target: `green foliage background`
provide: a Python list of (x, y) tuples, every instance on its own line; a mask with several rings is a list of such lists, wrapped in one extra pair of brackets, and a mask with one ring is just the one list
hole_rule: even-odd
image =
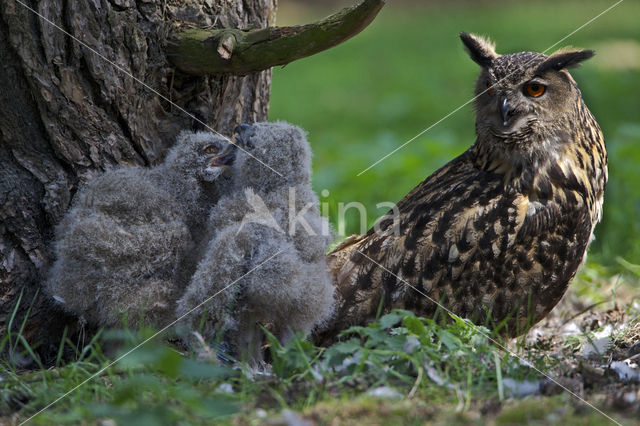
[[(362, 201), (368, 210), (367, 229), (387, 208), (376, 209), (376, 204), (383, 201), (397, 202), (420, 181), (472, 144), (475, 139), (473, 105), (467, 105), (361, 176), (357, 174), (472, 98), (478, 67), (467, 57), (457, 36), (461, 30), (490, 36), (496, 42), (499, 54), (527, 50), (544, 51), (616, 2), (612, 1), (483, 2), (388, 2), (376, 20), (364, 32), (341, 46), (274, 70), (270, 120), (284, 119), (307, 129), (314, 152), (314, 186), (317, 191), (328, 190), (330, 195), (321, 197), (322, 202), (327, 203), (332, 221), (337, 228), (338, 202)], [(612, 266), (619, 255), (632, 263), (640, 263), (640, 52), (640, 1), (625, 1), (552, 48), (548, 53), (567, 45), (596, 49), (596, 57), (572, 72), (582, 91), (583, 97), (603, 129), (609, 152), (610, 181), (606, 192), (604, 221), (597, 229), (597, 239), (590, 251), (591, 259)], [(301, 8), (296, 2), (281, 0), (278, 25), (298, 23), (324, 16), (353, 1), (320, 9)], [(346, 234), (360, 232), (359, 215), (353, 209), (347, 215)]]

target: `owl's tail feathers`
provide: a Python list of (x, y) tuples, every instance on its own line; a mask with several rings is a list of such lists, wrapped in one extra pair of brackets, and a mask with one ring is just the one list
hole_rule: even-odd
[(335, 278), (336, 281), (344, 281), (349, 270), (349, 268), (343, 272), (343, 266), (347, 266), (350, 257), (353, 252), (362, 242), (366, 240), (367, 235), (359, 235), (353, 234), (336, 246), (327, 256), (327, 263), (330, 271)]
[(314, 330), (313, 337), (315, 344), (326, 346), (331, 344), (338, 340), (339, 333), (355, 325), (365, 325), (375, 314), (380, 297), (380, 293), (374, 283), (363, 290), (360, 286), (360, 279), (365, 271), (362, 266), (360, 250), (368, 240), (368, 235), (352, 235), (340, 244), (331, 252), (327, 256), (327, 263), (335, 288), (335, 308), (332, 316), (320, 326)]

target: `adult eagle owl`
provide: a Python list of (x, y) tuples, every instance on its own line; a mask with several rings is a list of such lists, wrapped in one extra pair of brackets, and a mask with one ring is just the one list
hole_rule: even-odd
[[(476, 86), (476, 141), (468, 150), (427, 178), (398, 203), (399, 215), (386, 217), (365, 235), (350, 238), (328, 256), (338, 291), (339, 302), (333, 323), (316, 337), (319, 342), (352, 325), (364, 323), (394, 308), (404, 308), (423, 316), (432, 316), (439, 308), (434, 300), (455, 313), (508, 335), (521, 334), (547, 314), (561, 298), (583, 260), (595, 226), (601, 220), (603, 197), (607, 176), (606, 148), (600, 128), (583, 101), (577, 84), (566, 70), (593, 56), (593, 51), (563, 49), (549, 56), (531, 51), (498, 55), (489, 40), (462, 32), (461, 38), (472, 59), (482, 67)], [(391, 232), (397, 225), (400, 232)]]

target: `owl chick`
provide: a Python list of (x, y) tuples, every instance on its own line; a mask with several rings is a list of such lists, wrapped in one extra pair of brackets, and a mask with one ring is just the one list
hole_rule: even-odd
[[(392, 213), (365, 235), (351, 239), (330, 254), (329, 261), (338, 289), (337, 319), (317, 336), (318, 342), (331, 340), (340, 330), (372, 320), (381, 307), (384, 313), (394, 308), (403, 308), (430, 317), (441, 307), (510, 335), (521, 334), (547, 314), (559, 301), (583, 260), (595, 226), (601, 220), (604, 188), (607, 180), (607, 161), (605, 145), (599, 126), (582, 99), (578, 86), (567, 70), (592, 56), (593, 51), (564, 49), (549, 55), (531, 52), (498, 55), (493, 44), (478, 36), (462, 33), (461, 38), (471, 57), (482, 69), (476, 85), (476, 141), (467, 151), (428, 177), (397, 204), (398, 216)], [(397, 225), (399, 232), (391, 231)]]
[[(304, 133), (300, 128), (282, 122), (242, 125), (237, 128), (237, 142), (242, 149), (238, 154), (232, 192), (222, 197), (211, 213), (208, 226), (215, 234), (177, 307), (177, 316), (182, 316), (207, 298), (214, 296), (204, 310), (210, 328), (204, 332), (210, 335), (225, 330), (230, 343), (236, 352), (254, 362), (262, 360), (261, 345), (264, 336), (258, 323), (271, 325), (276, 336), (284, 343), (296, 332), (308, 332), (331, 314), (333, 303), (333, 287), (326, 268), (325, 253), (332, 239), (327, 224), (319, 214), (317, 197), (311, 187), (311, 151)], [(201, 318), (201, 310), (196, 310), (194, 322)]]
[(235, 145), (228, 143), (222, 136), (206, 132), (182, 132), (163, 163), (153, 168), (131, 167), (109, 171), (90, 181), (76, 196), (71, 208), (56, 229), (55, 251), (56, 258), (45, 284), (46, 291), (67, 310), (95, 326), (113, 326), (126, 314), (129, 326), (134, 328), (144, 323), (158, 325), (172, 317), (176, 290), (185, 286), (190, 275), (189, 264), (196, 264), (189, 259), (207, 222), (208, 212), (217, 199), (220, 188), (228, 182), (227, 173), (235, 158)]

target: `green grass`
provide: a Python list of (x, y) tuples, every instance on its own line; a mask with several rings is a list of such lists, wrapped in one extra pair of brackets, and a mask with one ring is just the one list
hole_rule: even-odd
[[(22, 371), (10, 361), (35, 355), (22, 335), (22, 324), (16, 325), (16, 332), (0, 338), (0, 350), (10, 348), (11, 357), (0, 360), (0, 424), (24, 421), (51, 403), (56, 404), (34, 417), (33, 424), (63, 424), (94, 423), (111, 418), (119, 424), (259, 424), (280, 419), (287, 410), (323, 424), (335, 420), (383, 424), (422, 424), (426, 421), (441, 424), (494, 421), (503, 425), (517, 422), (606, 424), (605, 418), (560, 390), (542, 395), (516, 397), (502, 380), (511, 379), (519, 383), (545, 381), (541, 373), (586, 384), (595, 380), (573, 365), (584, 362), (579, 357), (582, 346), (597, 339), (594, 334), (606, 327), (606, 317), (619, 306), (624, 307), (629, 320), (612, 334), (617, 359), (640, 337), (640, 320), (637, 289), (640, 270), (638, 265), (623, 263), (627, 275), (611, 277), (611, 272), (597, 265), (588, 266), (579, 275), (572, 287), (570, 299), (579, 298), (578, 309), (560, 305), (558, 318), (570, 319), (586, 307), (588, 324), (598, 324), (585, 333), (556, 336), (556, 329), (547, 327), (548, 337), (532, 342), (525, 339), (506, 340), (460, 318), (450, 318), (446, 321), (417, 317), (409, 311), (394, 311), (366, 327), (355, 327), (344, 332), (344, 340), (327, 348), (317, 347), (299, 335), (283, 346), (269, 335), (270, 374), (257, 374), (244, 364), (220, 365), (215, 355), (202, 350), (190, 353), (167, 342), (162, 335), (150, 340), (117, 362), (112, 362), (153, 335), (152, 329), (136, 333), (113, 330), (98, 334), (82, 345), (66, 337), (60, 342), (59, 356), (53, 368)], [(606, 399), (611, 395), (637, 391), (638, 386), (620, 384), (604, 375), (600, 382), (584, 390), (583, 397), (624, 423), (634, 416)], [(606, 361), (596, 361), (589, 364), (596, 368)]]
[[(520, 339), (509, 342), (458, 317), (442, 322), (418, 317), (407, 311), (394, 311), (366, 327), (354, 327), (344, 333), (344, 340), (327, 348), (316, 347), (301, 336), (296, 336), (284, 346), (269, 334), (270, 374), (257, 374), (245, 365), (221, 365), (214, 356), (184, 352), (157, 338), (143, 345), (116, 363), (111, 362), (152, 335), (152, 329), (137, 333), (116, 331), (100, 334), (79, 349), (67, 338), (60, 345), (72, 347), (75, 357), (67, 361), (60, 359), (52, 369), (36, 371), (18, 371), (6, 360), (0, 361), (0, 423), (26, 420), (54, 401), (53, 406), (34, 416), (33, 424), (90, 424), (111, 418), (119, 424), (259, 424), (280, 419), (286, 409), (322, 423), (339, 420), (383, 424), (422, 424), (426, 421), (442, 424), (494, 421), (499, 424), (512, 424), (521, 422), (606, 424), (606, 419), (593, 410), (560, 391), (535, 396), (517, 397), (502, 380), (512, 379), (517, 382), (545, 380), (540, 371), (555, 377), (574, 377), (576, 373), (570, 366), (583, 344), (594, 340), (592, 333), (562, 337), (556, 350)], [(618, 420), (629, 421), (629, 413), (618, 411), (594, 387), (587, 399)], [(636, 326), (614, 333), (614, 344), (624, 349), (637, 340), (639, 331), (638, 312), (634, 312)], [(12, 345), (20, 336), (14, 335), (0, 339), (1, 346)], [(15, 350), (24, 354), (30, 349), (25, 345), (15, 345)], [(588, 287), (591, 282), (580, 276), (580, 287)], [(606, 308), (618, 302), (610, 296)], [(592, 280), (599, 272), (590, 270)]]
[[(500, 353), (485, 336), (489, 332), (460, 319), (444, 326), (428, 319), (421, 319), (408, 312), (395, 311), (369, 326), (352, 328), (348, 333), (354, 337), (325, 349), (316, 347), (298, 335), (284, 347), (270, 337), (271, 375), (258, 376), (248, 370), (219, 365), (214, 361), (201, 362), (180, 353), (171, 347), (152, 342), (147, 343), (34, 418), (36, 424), (66, 424), (112, 418), (123, 424), (150, 422), (154, 424), (174, 424), (179, 421), (199, 423), (214, 420), (221, 421), (241, 412), (247, 417), (258, 406), (277, 411), (284, 409), (303, 411), (321, 401), (357, 397), (370, 389), (383, 388), (393, 389), (401, 399), (407, 396), (446, 403), (452, 399), (466, 407), (476, 398), (498, 398), (496, 379), (498, 370), (502, 376), (520, 379), (532, 376), (532, 370), (522, 365), (516, 358)], [(6, 362), (2, 366), (0, 417), (19, 407), (22, 421), (109, 365), (109, 359), (103, 355), (102, 346), (110, 341), (95, 339), (74, 362), (45, 371), (18, 375)], [(128, 342), (121, 351), (144, 338), (144, 333), (133, 340), (128, 332)], [(123, 345), (123, 333), (118, 333), (119, 345)]]
[[(614, 3), (602, 1), (537, 2), (458, 2), (408, 6), (390, 1), (371, 26), (355, 38), (333, 49), (274, 70), (270, 119), (283, 119), (300, 125), (307, 130), (314, 152), (314, 186), (317, 191), (328, 190), (330, 195), (320, 200), (328, 205), (332, 221), (337, 228), (338, 202), (362, 201), (369, 211), (367, 228), (389, 207), (377, 209), (376, 204), (383, 201), (396, 202), (425, 177), (466, 149), (474, 140), (474, 122), (472, 105), (466, 106), (363, 175), (357, 174), (470, 99), (479, 69), (466, 55), (457, 36), (461, 30), (488, 35), (497, 43), (497, 51), (544, 50)], [(640, 31), (636, 20), (640, 13), (640, 2), (626, 1), (555, 47), (569, 45), (597, 49), (596, 57), (571, 73), (579, 84), (586, 102), (603, 129), (609, 151), (610, 180), (605, 197), (604, 221), (597, 229), (597, 239), (590, 252), (592, 257), (608, 265), (617, 265), (616, 257), (620, 256), (634, 263), (640, 263), (640, 98)], [(346, 233), (360, 233), (359, 217), (354, 210), (347, 217)], [(635, 68), (620, 68), (615, 64), (631, 61), (635, 57)], [(297, 10), (295, 21), (299, 23), (309, 18)], [(632, 39), (631, 49), (613, 42)], [(286, 18), (291, 15), (284, 0), (281, 5)], [(313, 18), (324, 15), (316, 10)]]

